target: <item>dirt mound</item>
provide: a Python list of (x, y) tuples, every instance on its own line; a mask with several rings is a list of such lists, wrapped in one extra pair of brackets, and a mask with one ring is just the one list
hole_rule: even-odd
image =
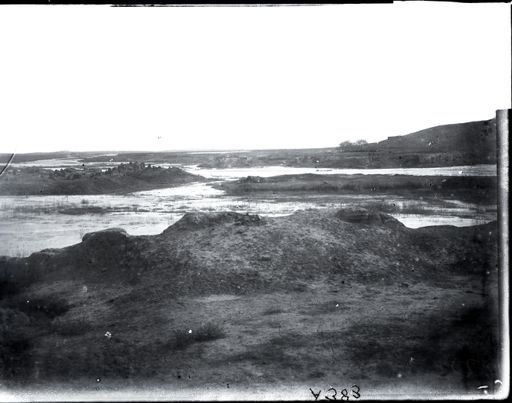
[(260, 183), (265, 181), (264, 178), (263, 178), (259, 176), (248, 176), (244, 178), (242, 178), (238, 181), (241, 183)]
[(127, 238), (129, 235), (124, 229), (120, 228), (110, 228), (95, 232), (87, 233), (82, 237), (82, 241), (87, 242), (117, 242), (118, 240)]
[[(496, 331), (491, 326), (499, 322), (481, 302), (497, 293), (497, 222), (473, 227), (430, 227), (415, 229), (393, 227), (391, 216), (366, 211), (326, 209), (301, 211), (289, 216), (264, 218), (236, 213), (189, 214), (161, 235), (130, 236), (124, 230), (114, 228), (85, 235), (82, 242), (62, 249), (41, 251), (26, 258), (0, 258), (0, 379), (53, 387), (76, 379), (78, 387), (89, 388), (92, 383), (117, 387), (160, 383), (174, 387), (211, 385), (213, 380), (227, 383), (287, 382), (288, 376), (301, 384), (312, 384), (320, 378), (334, 383), (348, 373), (367, 381), (395, 382), (399, 373), (406, 381), (438, 373), (452, 387), (454, 379), (465, 377), (472, 393), (479, 384), (496, 378), (492, 363), (497, 362)], [(259, 371), (236, 378), (248, 368)], [(331, 364), (347, 362), (346, 367)]]
[(164, 231), (164, 233), (172, 229), (184, 230), (195, 229), (199, 229), (215, 225), (231, 223), (235, 225), (249, 225), (247, 226), (261, 225), (265, 223), (264, 219), (258, 215), (245, 214), (230, 212), (207, 213), (199, 212), (185, 214), (178, 222)]
[[(194, 182), (201, 182), (208, 181), (203, 176), (191, 174), (177, 167), (161, 168), (142, 164), (130, 163), (111, 168), (104, 172), (97, 169), (87, 167), (84, 171), (73, 168), (67, 168), (54, 171), (33, 167), (7, 169), (0, 182), (0, 195), (30, 195), (35, 194), (76, 195), (125, 193), (178, 186)], [(76, 213), (72, 208), (66, 212), (70, 214)]]
[(85, 235), (82, 242), (62, 249), (38, 252), (27, 258), (0, 258), (0, 273), (6, 281), (25, 280), (52, 282), (65, 280), (99, 284), (130, 284), (145, 289), (161, 290), (174, 295), (204, 295), (218, 293), (238, 294), (264, 289), (289, 289), (327, 277), (335, 283), (343, 281), (386, 282), (393, 283), (427, 281), (445, 282), (445, 276), (455, 273), (483, 273), (493, 264), (495, 234), (486, 225), (467, 228), (446, 227), (437, 232), (435, 228), (415, 229), (406, 228), (388, 215), (359, 209), (303, 211), (286, 217), (263, 219), (256, 215), (229, 212), (215, 213), (189, 213), (161, 234), (152, 236), (131, 236), (121, 229), (110, 229)]
[(343, 208), (339, 209), (336, 213), (336, 217), (343, 221), (353, 223), (375, 225), (388, 225), (398, 227), (405, 227), (402, 223), (391, 216), (387, 214), (379, 212), (375, 212), (362, 208), (356, 208), (353, 207), (349, 208)]

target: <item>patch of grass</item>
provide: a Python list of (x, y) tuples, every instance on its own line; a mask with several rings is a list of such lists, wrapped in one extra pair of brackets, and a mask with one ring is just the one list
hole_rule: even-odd
[(301, 311), (302, 314), (314, 315), (323, 314), (346, 311), (349, 308), (343, 304), (335, 300), (325, 302), (316, 304), (315, 304)]
[(15, 377), (25, 377), (30, 371), (30, 362), (31, 358), (29, 353), (32, 347), (32, 343), (30, 333), (30, 320), (28, 316), (16, 310), (4, 307), (0, 307), (0, 377), (4, 379), (9, 379)]
[(104, 207), (98, 206), (87, 206), (83, 207), (72, 207), (64, 208), (57, 211), (61, 214), (70, 215), (93, 214), (105, 214), (110, 211), (109, 210), (109, 209)]
[(347, 350), (346, 357), (360, 368), (364, 368), (367, 374), (375, 373), (384, 376), (408, 375), (431, 372), (445, 376), (449, 375), (461, 378), (465, 386), (469, 389), (496, 379), (498, 358), (497, 331), (492, 327), (497, 321), (494, 314), (484, 307), (469, 307), (464, 309), (449, 307), (443, 312), (444, 318), (434, 316), (428, 321), (417, 323), (406, 322), (359, 324), (337, 335), (336, 340), (342, 340)]
[(291, 286), (293, 291), (302, 292), (304, 292), (308, 290), (308, 288), (309, 288), (307, 284), (302, 282), (297, 282)]
[(0, 299), (2, 299), (6, 297), (16, 295), (20, 293), (23, 287), (19, 284), (15, 282), (7, 280), (8, 279), (0, 279)]
[(470, 388), (476, 384), (485, 384), (496, 379), (498, 372), (499, 346), (498, 314), (491, 307), (488, 302), (480, 306), (467, 307), (461, 312), (440, 331), (428, 333), (429, 345), (432, 351), (425, 347), (417, 353), (430, 367), (443, 369), (446, 374), (454, 371), (460, 373), (466, 387)]
[(186, 330), (180, 330), (174, 330), (174, 336), (172, 344), (172, 348), (175, 350), (182, 350), (189, 346), (189, 345), (193, 344), (194, 340), (191, 334)]
[[(39, 374), (36, 363), (34, 360), (37, 342), (41, 336), (53, 334), (59, 336), (81, 335), (89, 329), (88, 324), (80, 322), (67, 322), (58, 317), (70, 310), (70, 305), (65, 299), (52, 295), (29, 299), (20, 294), (19, 296), (9, 297), (2, 301), (0, 308), (0, 378), (11, 379), (17, 382), (28, 382), (34, 374)], [(49, 353), (47, 363), (61, 366), (61, 362), (56, 361), (56, 355)], [(67, 372), (70, 367), (65, 367)]]
[(143, 373), (152, 376), (151, 369), (147, 365), (145, 360), (149, 357), (158, 357), (156, 350), (145, 349), (128, 340), (118, 339), (103, 338), (92, 343), (85, 343), (72, 348), (56, 349), (47, 344), (39, 353), (41, 365), (45, 369), (41, 373), (41, 377), (54, 380), (66, 381), (75, 376), (84, 377), (91, 379), (127, 379), (135, 375)]
[(225, 332), (219, 325), (212, 323), (207, 323), (199, 328), (195, 334), (195, 341), (200, 342), (206, 341), (210, 341), (222, 338), (226, 336)]
[(212, 323), (208, 323), (201, 326), (195, 331), (193, 329), (187, 330), (175, 330), (172, 345), (173, 350), (182, 350), (186, 348), (192, 344), (199, 342), (203, 342), (216, 340), (222, 338), (226, 336), (225, 332), (219, 325)]
[(80, 336), (92, 330), (93, 326), (88, 322), (82, 319), (72, 320), (65, 320), (61, 318), (55, 318), (51, 324), (51, 329), (52, 333), (62, 336)]
[(286, 333), (288, 334), (283, 334), (279, 336), (272, 338), (269, 342), (272, 346), (284, 348), (297, 347), (304, 347), (308, 345), (309, 341), (307, 336), (296, 333)]
[(71, 307), (69, 303), (65, 299), (52, 296), (41, 297), (43, 298), (20, 299), (10, 304), (15, 308), (31, 317), (36, 316), (44, 316), (48, 318), (53, 319), (66, 313)]
[(307, 337), (295, 333), (291, 333), (275, 337), (267, 342), (251, 346), (248, 350), (229, 357), (229, 363), (245, 361), (248, 361), (255, 365), (262, 367), (272, 366), (289, 370), (300, 372), (307, 366), (303, 356), (296, 351), (296, 349), (308, 346), (309, 341)]
[[(18, 295), (39, 279), (40, 273), (36, 270), (30, 270), (25, 266), (20, 264), (18, 258), (12, 259), (8, 258), (7, 259), (0, 257), (0, 267), (5, 264), (7, 268), (3, 270), (0, 270), (0, 300), (6, 299), (6, 298)], [(12, 262), (5, 261), (8, 259)], [(20, 251), (19, 254), (23, 254)]]
[(278, 308), (270, 308), (262, 312), (263, 315), (272, 315), (279, 314), (285, 312), (282, 309)]

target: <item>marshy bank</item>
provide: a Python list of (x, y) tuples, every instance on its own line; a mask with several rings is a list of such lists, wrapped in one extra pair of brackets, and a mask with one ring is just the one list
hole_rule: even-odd
[(250, 176), (233, 181), (228, 181), (214, 185), (215, 188), (224, 190), (229, 194), (235, 195), (265, 192), (274, 194), (294, 192), (317, 193), (360, 194), (376, 194), (381, 193), (420, 198), (452, 198), (468, 202), (491, 203), (496, 203), (497, 197), (497, 176), (430, 176), (396, 175), (364, 175), (360, 174), (346, 175), (301, 174), (303, 175), (283, 175), (268, 177)]

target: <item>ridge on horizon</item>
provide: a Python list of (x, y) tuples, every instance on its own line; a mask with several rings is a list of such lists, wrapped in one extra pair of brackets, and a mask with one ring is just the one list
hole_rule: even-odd
[[(230, 152), (234, 153), (239, 152), (262, 151), (297, 150), (336, 149), (338, 144), (334, 145), (328, 146), (302, 147), (291, 147), (249, 148), (188, 148), (166, 149), (154, 149), (150, 150), (136, 149), (131, 149), (117, 150), (113, 149), (101, 150), (65, 150), (43, 151), (17, 152), (0, 152), (0, 155), (9, 155), (14, 154), (19, 155), (42, 154), (62, 154), (66, 153), (73, 154), (102, 154), (113, 153), (117, 154), (136, 153), (174, 153), (213, 152)], [(412, 136), (428, 130), (434, 130), (444, 128), (451, 128), (471, 124), (475, 124), (495, 121), (495, 117), (484, 120), (474, 120), (461, 122), (442, 124), (436, 125), (402, 134), (391, 136), (379, 141), (372, 142), (368, 142), (367, 145), (378, 145), (387, 141), (391, 138), (399, 138), (407, 136)]]

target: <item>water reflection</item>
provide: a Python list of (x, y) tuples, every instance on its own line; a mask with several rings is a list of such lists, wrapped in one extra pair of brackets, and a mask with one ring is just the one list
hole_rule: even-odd
[(410, 228), (418, 228), (428, 226), (452, 225), (460, 227), (471, 226), (490, 222), (489, 218), (481, 217), (456, 217), (448, 215), (440, 215), (432, 214), (427, 216), (418, 214), (390, 214), (395, 218), (401, 222), (406, 226)]

